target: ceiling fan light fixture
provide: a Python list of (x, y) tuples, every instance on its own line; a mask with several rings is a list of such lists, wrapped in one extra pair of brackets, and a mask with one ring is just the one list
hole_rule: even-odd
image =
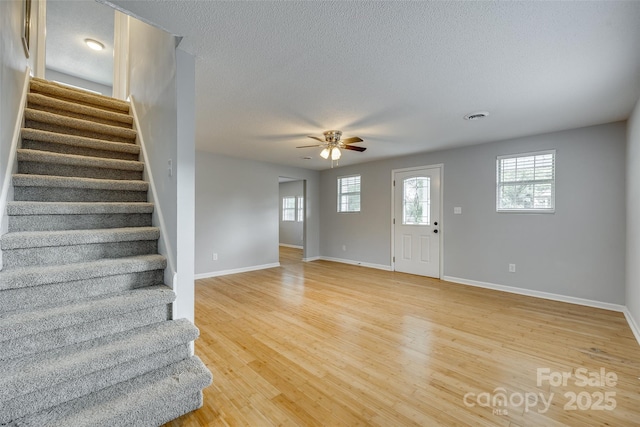
[(328, 148), (324, 148), (321, 152), (320, 155), (322, 158), (327, 159), (329, 158), (330, 150)]
[(334, 160), (339, 160), (341, 157), (341, 151), (339, 150), (340, 149), (336, 147), (331, 150), (331, 159)]
[(101, 51), (105, 48), (104, 44), (98, 41), (93, 39), (88, 38), (84, 40), (84, 41), (87, 46), (93, 50), (97, 51)]

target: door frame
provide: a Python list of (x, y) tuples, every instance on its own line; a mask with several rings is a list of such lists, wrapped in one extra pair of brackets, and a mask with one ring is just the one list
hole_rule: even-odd
[[(302, 248), (303, 252), (302, 257), (302, 261), (309, 261), (309, 258), (307, 256), (307, 231), (308, 221), (307, 216), (309, 203), (307, 195), (307, 178), (297, 178), (292, 176), (278, 175), (278, 186), (284, 182), (302, 182), (302, 195), (304, 202), (304, 212), (302, 228), (303, 235), (302, 236)], [(281, 218), (281, 200), (279, 190), (278, 192), (278, 229), (279, 229)], [(280, 182), (280, 178), (285, 178), (290, 181)], [(278, 246), (280, 244), (278, 235)], [(296, 211), (296, 218), (297, 216), (297, 209)]]
[(396, 188), (394, 184), (394, 181), (396, 173), (410, 172), (412, 171), (425, 169), (438, 168), (440, 176), (440, 195), (439, 199), (440, 204), (439, 215), (440, 220), (439, 231), (439, 279), (442, 280), (444, 276), (444, 202), (444, 166), (443, 162), (438, 164), (427, 165), (414, 167), (394, 169), (391, 172), (391, 215), (390, 219), (391, 229), (391, 256), (390, 260), (391, 270), (395, 272), (395, 226), (394, 222), (395, 210), (395, 194)]

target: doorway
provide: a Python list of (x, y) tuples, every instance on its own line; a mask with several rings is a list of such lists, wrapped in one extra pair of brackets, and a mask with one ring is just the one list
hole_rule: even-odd
[(442, 165), (435, 165), (416, 168), (393, 170), (393, 185), (392, 189), (393, 199), (392, 253), (392, 263), (395, 271), (437, 278), (441, 278), (442, 216)]
[(289, 258), (294, 257), (300, 261), (304, 258), (306, 235), (306, 215), (307, 213), (306, 184), (305, 180), (290, 177), (279, 176), (279, 246), (281, 254), (284, 250)]
[[(46, 8), (46, 46), (45, 73), (44, 78), (66, 85), (80, 88), (108, 96), (112, 95), (113, 78), (114, 8), (92, 1), (48, 1)], [(94, 41), (93, 48), (89, 47), (88, 39)]]

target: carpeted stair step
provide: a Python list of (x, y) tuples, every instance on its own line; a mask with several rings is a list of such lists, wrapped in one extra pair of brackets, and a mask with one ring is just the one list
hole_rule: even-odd
[(130, 115), (121, 113), (113, 112), (102, 109), (66, 101), (41, 94), (35, 93), (29, 93), (27, 96), (27, 107), (32, 109), (44, 111), (66, 116), (95, 122), (109, 125), (123, 127), (132, 129), (133, 119)]
[[(6, 361), (0, 364), (0, 405), (3, 409), (0, 413), (0, 424), (6, 423), (29, 414), (64, 403), (177, 362), (188, 357), (189, 348), (188, 343), (198, 337), (198, 329), (185, 319), (158, 323), (113, 335), (40, 353)], [(64, 423), (56, 425), (74, 425)]]
[(14, 201), (51, 201), (74, 202), (147, 202), (148, 183), (143, 181), (111, 180), (87, 178), (65, 177), (21, 174), (13, 174), (14, 192)]
[(109, 203), (89, 202), (35, 202), (24, 201), (20, 202), (8, 202), (7, 209), (9, 232), (28, 231), (42, 231), (133, 227), (152, 226), (152, 214), (154, 207), (153, 203), (139, 202), (118, 203), (114, 202)]
[(18, 173), (23, 174), (80, 177), (102, 179), (131, 180), (142, 180), (144, 166), (142, 162), (136, 161), (100, 158), (76, 155), (55, 153), (37, 150), (23, 149), (17, 149)]
[(74, 88), (37, 78), (32, 78), (30, 84), (30, 92), (42, 94), (70, 102), (125, 114), (129, 114), (129, 104), (124, 101)]
[[(136, 328), (152, 323), (168, 320), (168, 305), (175, 300), (175, 292), (165, 285), (156, 285), (105, 296), (45, 307), (41, 307), (36, 310), (29, 309), (12, 311), (0, 314), (0, 361), (65, 346)], [(141, 316), (137, 313), (141, 310), (146, 312)], [(132, 319), (136, 320), (134, 324), (129, 323)]]
[(22, 148), (67, 154), (73, 154), (93, 157), (110, 158), (126, 160), (139, 160), (140, 146), (135, 144), (104, 141), (99, 139), (89, 138), (39, 130), (23, 128), (21, 131), (22, 143)]
[(187, 359), (170, 365), (80, 398), (23, 418), (9, 425), (13, 427), (44, 427), (63, 426), (86, 427), (156, 427), (202, 406), (202, 395), (201, 390), (209, 385), (212, 379), (211, 374), (198, 357), (193, 356)]
[(125, 228), (82, 230), (45, 231), (31, 232), (17, 232), (4, 234), (0, 241), (0, 246), (3, 252), (3, 267), (7, 269), (37, 265), (57, 265), (90, 261), (105, 258), (117, 258), (157, 253), (157, 241), (159, 237), (159, 229), (155, 227), (129, 227)]
[(90, 262), (51, 266), (34, 266), (0, 271), (0, 314), (11, 310), (37, 309), (43, 306), (71, 303), (83, 299), (99, 297), (125, 291), (163, 283), (163, 273), (167, 263), (165, 257), (157, 254), (122, 258), (97, 260)]
[(135, 143), (136, 135), (136, 130), (96, 123), (91, 121), (73, 118), (43, 111), (25, 108), (24, 113), (25, 127), (69, 135), (73, 135), (104, 140), (108, 141), (126, 143)]

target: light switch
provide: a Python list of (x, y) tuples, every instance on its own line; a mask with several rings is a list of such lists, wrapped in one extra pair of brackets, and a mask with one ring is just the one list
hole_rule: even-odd
[(462, 212), (462, 211), (461, 207), (454, 207), (454, 214), (461, 214)]

